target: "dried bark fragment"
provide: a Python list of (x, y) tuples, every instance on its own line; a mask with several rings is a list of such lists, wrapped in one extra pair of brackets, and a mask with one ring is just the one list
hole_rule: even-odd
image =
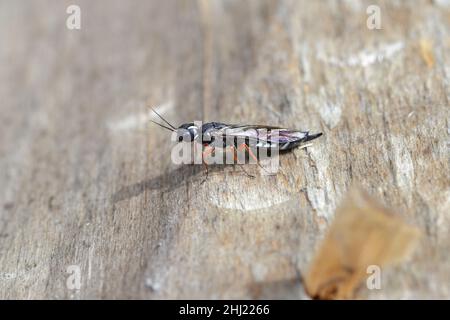
[(365, 193), (354, 189), (336, 212), (336, 216), (310, 266), (309, 271), (305, 279), (306, 289), (311, 297), (319, 299), (346, 299), (353, 298), (361, 283), (368, 278), (368, 267), (374, 265), (381, 268), (401, 261), (411, 253), (419, 237), (419, 231), (414, 227), (408, 225)]

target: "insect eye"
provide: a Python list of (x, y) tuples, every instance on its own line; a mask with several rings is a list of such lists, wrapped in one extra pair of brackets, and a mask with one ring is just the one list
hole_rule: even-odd
[(188, 142), (192, 140), (191, 135), (189, 131), (183, 131), (178, 134), (178, 141), (181, 142), (183, 141)]

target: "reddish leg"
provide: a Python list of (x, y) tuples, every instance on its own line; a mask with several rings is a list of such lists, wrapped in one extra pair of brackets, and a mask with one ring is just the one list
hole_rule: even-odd
[(205, 149), (204, 150), (202, 153), (202, 162), (206, 170), (206, 176), (204, 180), (200, 183), (203, 184), (207, 180), (209, 172), (208, 168), (208, 164), (206, 163), (205, 158), (210, 155), (210, 154), (214, 152), (215, 148), (210, 146), (206, 144), (204, 144)]
[(229, 147), (231, 152), (233, 152), (233, 157), (234, 161), (237, 161), (237, 152), (234, 146), (231, 146)]
[(233, 152), (234, 160), (236, 163), (236, 164), (240, 165), (241, 169), (245, 172), (248, 177), (255, 178), (255, 176), (250, 174), (247, 172), (242, 164), (238, 164), (237, 161), (238, 159), (237, 154), (237, 150), (234, 146), (230, 146), (230, 148)]
[(246, 149), (250, 156), (259, 164), (259, 162), (257, 156), (252, 152), (250, 148), (246, 143), (242, 143), (238, 148), (239, 151), (243, 150), (241, 149)]
[(238, 148), (238, 150), (243, 150), (241, 149), (245, 148), (251, 157), (255, 160), (259, 167), (265, 171), (270, 174), (260, 163), (257, 157), (252, 151), (250, 147), (245, 143), (242, 143)]

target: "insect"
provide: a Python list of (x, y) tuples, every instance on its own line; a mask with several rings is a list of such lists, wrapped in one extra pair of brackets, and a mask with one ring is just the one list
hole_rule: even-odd
[[(245, 125), (227, 124), (219, 122), (210, 122), (202, 124), (200, 127), (193, 123), (186, 123), (176, 127), (171, 124), (152, 108), (152, 111), (165, 123), (163, 124), (150, 120), (150, 121), (161, 127), (176, 133), (177, 140), (180, 142), (197, 142), (203, 144), (202, 160), (208, 176), (208, 166), (204, 159), (218, 148), (223, 149), (229, 148), (234, 154), (235, 162), (237, 158), (237, 151), (245, 150), (259, 165), (259, 161), (253, 150), (263, 148), (270, 150), (283, 151), (289, 151), (299, 146), (305, 147), (304, 143), (320, 137), (322, 133), (309, 134), (309, 131), (303, 131), (274, 126), (258, 125)], [(245, 172), (250, 176), (244, 169)]]

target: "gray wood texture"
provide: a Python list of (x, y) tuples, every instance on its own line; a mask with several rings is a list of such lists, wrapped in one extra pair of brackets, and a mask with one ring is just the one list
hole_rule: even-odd
[[(450, 298), (450, 191), (449, 174), (450, 10), (448, 1), (174, 1), (76, 1), (81, 8), (81, 30), (66, 29), (66, 8), (72, 1), (22, 1), (0, 0), (0, 299), (203, 298), (307, 298), (300, 281), (342, 198), (353, 183), (357, 183), (424, 233), (421, 244), (409, 262), (383, 272), (382, 290), (362, 291), (359, 296), (371, 298)], [(147, 104), (158, 106), (162, 114), (176, 124), (194, 120), (272, 124), (325, 132), (313, 146), (281, 156), (281, 171), (275, 176), (263, 176), (255, 165), (247, 168), (258, 177), (250, 179), (236, 166), (213, 166), (205, 184), (202, 166), (172, 164), (170, 134), (148, 123)], [(372, 3), (381, 7), (382, 30), (368, 30), (366, 8)], [(81, 288), (72, 291), (67, 285), (70, 265), (78, 266), (81, 272)]]

